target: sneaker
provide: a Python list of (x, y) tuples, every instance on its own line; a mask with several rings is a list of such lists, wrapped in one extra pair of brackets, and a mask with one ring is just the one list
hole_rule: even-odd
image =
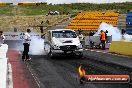
[(22, 61), (26, 61), (26, 59), (22, 59)]
[(24, 59), (24, 61), (27, 61), (27, 59)]
[(26, 60), (30, 61), (32, 59), (30, 58)]

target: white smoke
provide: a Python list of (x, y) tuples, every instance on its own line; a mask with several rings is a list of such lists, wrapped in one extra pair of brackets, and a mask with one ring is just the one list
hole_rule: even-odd
[(132, 41), (132, 35), (124, 34), (123, 36), (124, 40), (128, 41)]
[(32, 55), (43, 55), (44, 53), (44, 40), (37, 36), (32, 36), (31, 39), (30, 48), (30, 52), (28, 52)]
[(99, 29), (95, 35), (93, 36), (98, 36), (99, 35), (101, 30), (103, 30), (105, 32), (107, 29), (108, 33), (107, 35), (110, 36), (112, 36), (112, 41), (119, 41), (123, 40), (123, 38), (128, 41), (132, 40), (132, 37), (130, 35), (126, 34), (123, 36), (122, 36), (121, 32), (117, 27), (113, 27), (113, 26), (104, 22), (102, 22), (99, 27)]
[(100, 34), (101, 29), (102, 30), (105, 32), (107, 29), (108, 33), (107, 35), (109, 36), (112, 36), (112, 41), (119, 41), (123, 38), (122, 37), (120, 30), (116, 27), (112, 27), (114, 26), (108, 24), (104, 22), (102, 22), (99, 27), (99, 29), (97, 33), (96, 34), (96, 35)]

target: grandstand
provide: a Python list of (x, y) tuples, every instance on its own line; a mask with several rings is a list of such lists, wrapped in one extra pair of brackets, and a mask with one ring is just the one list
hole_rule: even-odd
[(128, 12), (126, 18), (126, 33), (131, 34), (132, 36), (132, 12)]
[(103, 22), (105, 22), (114, 26), (115, 28), (117, 25), (117, 24), (119, 13), (113, 12), (104, 12), (106, 13), (102, 12), (82, 12), (78, 14), (70, 23), (67, 27), (67, 28), (75, 30), (82, 29), (80, 30), (90, 31), (94, 31), (98, 30), (99, 25)]
[(118, 18), (117, 27), (121, 30), (122, 29), (126, 29), (126, 14), (119, 14)]

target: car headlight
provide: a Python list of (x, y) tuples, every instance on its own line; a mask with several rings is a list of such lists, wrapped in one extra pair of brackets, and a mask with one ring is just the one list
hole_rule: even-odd
[(54, 49), (60, 49), (60, 46), (56, 44), (55, 46), (54, 44)]

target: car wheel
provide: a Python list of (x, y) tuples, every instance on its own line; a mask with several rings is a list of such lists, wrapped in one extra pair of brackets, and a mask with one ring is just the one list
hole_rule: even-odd
[(54, 57), (51, 49), (50, 50), (49, 54), (48, 52), (48, 57), (51, 58), (53, 58)]

